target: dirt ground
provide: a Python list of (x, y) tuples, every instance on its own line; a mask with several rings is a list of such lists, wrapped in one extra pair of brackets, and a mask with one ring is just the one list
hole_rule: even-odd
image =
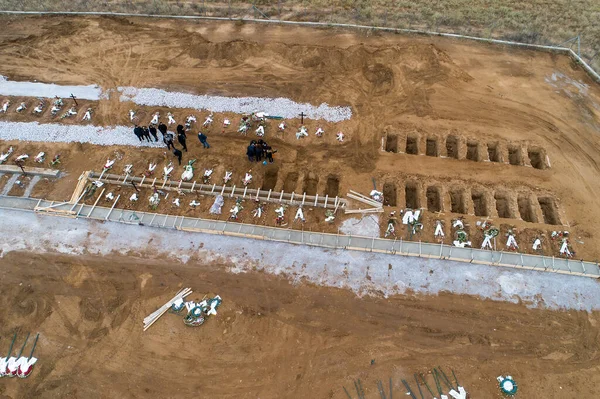
[[(244, 160), (244, 149), (250, 137), (240, 137), (234, 128), (222, 129), (222, 120), (228, 116), (236, 127), (240, 115), (219, 113), (208, 133), (211, 151), (201, 150), (193, 135), (188, 141), (191, 152), (183, 159), (197, 158), (197, 176), (206, 168), (215, 167), (215, 179), (220, 180), (224, 170), (234, 170), (237, 182), (250, 167), (255, 173), (254, 188), (274, 184), (275, 190), (329, 192), (336, 186), (339, 196), (351, 189), (367, 193), (375, 184), (388, 195), (386, 212), (410, 206), (424, 207), (431, 227), (439, 218), (449, 225), (452, 219), (463, 216), (470, 225), (487, 218), (497, 225), (515, 226), (521, 251), (531, 252), (531, 238), (543, 233), (548, 244), (552, 230), (569, 230), (577, 258), (600, 260), (599, 228), (595, 223), (600, 203), (597, 181), (600, 141), (600, 91), (585, 73), (564, 56), (434, 38), (235, 23), (215, 23), (128, 18), (2, 17), (4, 28), (0, 36), (0, 61), (8, 78), (68, 84), (100, 84), (105, 90), (121, 86), (158, 87), (173, 91), (238, 96), (246, 95), (290, 98), (295, 101), (353, 107), (353, 119), (338, 124), (307, 121), (311, 137), (298, 141), (293, 134), (300, 121), (288, 120), (288, 132), (279, 135), (274, 122), (268, 125), (266, 140), (277, 150), (275, 166), (254, 165)], [(43, 145), (48, 154), (61, 153), (67, 176), (54, 185), (43, 184), (31, 194), (54, 199), (67, 199), (82, 169), (97, 169), (117, 150), (124, 152), (125, 159), (114, 167), (122, 170), (127, 159), (139, 174), (149, 162), (163, 159), (163, 150), (102, 148), (78, 144)], [(81, 104), (79, 108), (94, 107), (93, 123), (103, 125), (128, 124), (128, 109), (136, 108), (141, 121), (156, 111), (172, 112), (179, 122), (193, 111), (200, 123), (208, 112), (139, 106), (119, 101), (115, 93), (109, 99)], [(319, 222), (325, 217), (319, 213), (303, 227), (314, 230), (335, 231), (337, 227)], [(54, 121), (47, 110), (43, 117), (9, 112), (2, 119)], [(340, 130), (346, 134), (346, 143), (338, 144), (333, 135)], [(552, 243), (542, 248), (545, 255), (558, 255)], [(317, 138), (312, 133), (320, 125), (326, 129), (325, 137)], [(433, 228), (425, 228), (423, 239), (430, 242)], [(82, 123), (77, 119), (63, 119), (61, 123)], [(381, 220), (383, 232), (387, 218), (384, 214)]]
[[(265, 139), (278, 150), (275, 165), (253, 165), (243, 157), (249, 138), (221, 128), (224, 116), (236, 123), (240, 115), (218, 115), (208, 133), (211, 150), (203, 150), (192, 136), (184, 161), (195, 157), (198, 181), (204, 168), (215, 167), (213, 182), (219, 183), (225, 170), (233, 170), (236, 183), (252, 167), (255, 178), (252, 189), (266, 185), (287, 191), (346, 194), (350, 188), (367, 194), (375, 185), (387, 195), (386, 213), (381, 218), (383, 233), (388, 212), (410, 206), (424, 208), (425, 230), (415, 238), (432, 242), (435, 219), (444, 220), (448, 238), (451, 219), (463, 217), (476, 247), (483, 237), (475, 222), (489, 217), (502, 233), (515, 226), (522, 249), (529, 252), (532, 238), (556, 229), (569, 229), (578, 258), (600, 259), (599, 197), (600, 89), (567, 57), (443, 39), (250, 24), (114, 18), (1, 18), (0, 57), (2, 73), (11, 79), (70, 84), (98, 84), (107, 90), (121, 86), (154, 87), (200, 94), (285, 97), (302, 103), (352, 106), (352, 120), (337, 124), (324, 124), (326, 137), (297, 141), (292, 133), (277, 134), (272, 123)], [(184, 266), (165, 259), (44, 255), (12, 252), (0, 259), (0, 347), (15, 330), (41, 332), (37, 369), (28, 381), (2, 380), (0, 394), (9, 397), (68, 397), (345, 398), (342, 386), (351, 388), (353, 379), (360, 378), (369, 398), (378, 396), (375, 381), (393, 378), (396, 394), (402, 392), (400, 379), (440, 366), (454, 369), (460, 382), (478, 398), (499, 398), (495, 376), (508, 373), (517, 379), (522, 398), (592, 398), (598, 391), (599, 314), (530, 310), (526, 306), (446, 294), (435, 297), (358, 298), (349, 292), (306, 285), (292, 286), (284, 279), (258, 273), (230, 275), (224, 265), (190, 262)], [(60, 200), (69, 199), (82, 170), (100, 170), (107, 158), (121, 157), (113, 169), (117, 174), (130, 162), (139, 176), (153, 160), (162, 168), (164, 150), (68, 144), (1, 142), (2, 148), (14, 144), (17, 153), (47, 151), (49, 159), (60, 152), (62, 177), (57, 180), (41, 179), (31, 196)], [(171, 297), (178, 287), (190, 285), (199, 296), (216, 292), (225, 299), (219, 314), (199, 329), (186, 328), (176, 315), (167, 315), (146, 333), (141, 331), (141, 320)], [(128, 124), (128, 109), (135, 107), (143, 118), (165, 108), (139, 107), (111, 98), (82, 105), (95, 107), (94, 125)], [(315, 211), (306, 226), (314, 230), (337, 228), (323, 223), (324, 211)], [(197, 210), (181, 209), (182, 213), (204, 216), (213, 199), (206, 197)], [(39, 120), (31, 114), (3, 114), (3, 120)], [(544, 254), (557, 254), (556, 242), (544, 246)], [(174, 109), (175, 119), (182, 120), (191, 110)], [(342, 145), (332, 135), (343, 129), (347, 139)], [(145, 209), (148, 192), (133, 206)], [(322, 122), (308, 121), (311, 134)], [(209, 112), (195, 112), (200, 123)], [(288, 120), (291, 133), (300, 121)], [(171, 211), (170, 199), (160, 206)], [(183, 168), (177, 167), (172, 176), (180, 176)], [(39, 121), (54, 121), (45, 113)], [(121, 190), (127, 198), (134, 190)], [(10, 194), (23, 195), (21, 187)]]
[[(30, 379), (1, 381), (0, 396), (12, 398), (117, 398), (132, 397), (275, 398), (347, 398), (341, 387), (353, 388), (352, 380), (360, 378), (369, 399), (378, 397), (375, 381), (393, 379), (394, 396), (402, 394), (401, 377), (411, 382), (413, 373), (426, 373), (434, 367), (453, 368), (460, 382), (477, 398), (500, 398), (495, 377), (509, 372), (519, 383), (519, 398), (593, 398), (600, 383), (598, 353), (600, 316), (596, 313), (531, 310), (520, 304), (488, 301), (456, 295), (359, 298), (347, 291), (306, 285), (291, 286), (285, 279), (259, 273), (229, 274), (225, 265), (189, 263), (184, 265), (163, 259), (46, 255), (11, 253), (0, 259), (0, 321), (1, 346), (5, 349), (6, 339), (18, 330), (22, 339), (27, 332), (41, 333), (35, 355), (40, 359)], [(180, 316), (166, 314), (147, 333), (142, 331), (142, 319), (168, 300), (182, 285), (194, 288), (193, 298), (216, 293), (225, 299), (217, 315), (197, 329), (184, 326)]]

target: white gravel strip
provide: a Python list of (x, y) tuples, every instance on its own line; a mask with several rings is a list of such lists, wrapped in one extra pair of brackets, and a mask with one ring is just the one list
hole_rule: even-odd
[(133, 128), (125, 126), (105, 127), (90, 125), (41, 124), (37, 122), (0, 122), (0, 140), (17, 140), (37, 142), (56, 142), (67, 143), (74, 142), (87, 143), (99, 145), (118, 145), (144, 147), (163, 147), (164, 143), (160, 140), (157, 142), (140, 142), (133, 132)]
[[(592, 278), (538, 272), (449, 261), (330, 249), (242, 238), (194, 233), (143, 226), (96, 222), (82, 219), (61, 219), (58, 224), (56, 217), (4, 209), (0, 209), (0, 257), (12, 251), (56, 252), (70, 254), (107, 255), (117, 253), (128, 256), (164, 257), (192, 263), (202, 267), (203, 263), (215, 261), (232, 273), (249, 273), (258, 271), (284, 276), (298, 284), (308, 282), (322, 286), (352, 290), (359, 295), (371, 294), (376, 295), (436, 295), (442, 292), (472, 295), (491, 300), (515, 302), (524, 301), (528, 306), (553, 309), (600, 310), (600, 284)], [(177, 266), (168, 262), (170, 267)]]
[(218, 112), (250, 113), (255, 112), (265, 112), (273, 116), (280, 116), (286, 118), (293, 118), (298, 117), (300, 113), (304, 113), (306, 118), (317, 120), (322, 119), (331, 122), (338, 122), (351, 119), (352, 111), (350, 107), (342, 107), (330, 106), (326, 103), (316, 106), (306, 103), (297, 103), (289, 99), (283, 98), (237, 97), (230, 97), (188, 94), (177, 92), (169, 92), (161, 89), (151, 88), (119, 87), (118, 90), (121, 94), (120, 101), (131, 101), (139, 105), (154, 106), (163, 106), (177, 108), (188, 108)]
[(56, 96), (63, 98), (68, 98), (73, 94), (77, 99), (99, 100), (102, 94), (102, 90), (98, 85), (78, 86), (61, 85), (35, 82), (25, 82), (9, 81), (5, 76), (0, 76), (0, 95), (17, 96), (24, 96), (48, 98), (53, 98)]

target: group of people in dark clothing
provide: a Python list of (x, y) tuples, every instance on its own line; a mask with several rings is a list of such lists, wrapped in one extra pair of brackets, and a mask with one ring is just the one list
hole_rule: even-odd
[[(175, 136), (173, 132), (168, 131), (167, 127), (164, 123), (160, 123), (157, 127), (150, 125), (149, 127), (136, 125), (134, 128), (134, 133), (141, 142), (145, 140), (151, 142), (151, 136), (155, 139), (155, 143), (159, 141), (157, 130), (162, 134), (163, 141), (168, 149), (172, 150), (173, 154), (178, 158), (179, 165), (181, 165), (182, 155), (182, 151), (176, 148), (174, 144)], [(181, 125), (177, 125), (177, 140), (182, 147), (183, 150), (187, 152), (187, 142), (186, 144), (187, 136), (184, 127)], [(203, 133), (199, 131), (198, 135), (198, 139), (205, 149), (210, 148), (207, 140), (207, 136)]]
[[(151, 142), (153, 137), (155, 142), (159, 142), (158, 133), (160, 131), (164, 143), (170, 151), (172, 149), (173, 155), (178, 158), (179, 165), (181, 165), (183, 152), (174, 146), (175, 133), (168, 131), (167, 127), (163, 122), (157, 125), (159, 126), (151, 125), (148, 127), (135, 125), (134, 129), (134, 133), (141, 142), (146, 141)], [(258, 141), (252, 140), (247, 148), (247, 152), (248, 160), (252, 162), (262, 162), (263, 160), (274, 163), (273, 154), (278, 151), (272, 149), (264, 140), (260, 139)], [(178, 125), (176, 130), (177, 132), (177, 139), (183, 150), (187, 152), (187, 136), (183, 125)], [(211, 148), (204, 133), (198, 132), (198, 138), (204, 149)]]
[(267, 160), (271, 163), (275, 162), (273, 161), (273, 154), (278, 151), (272, 149), (264, 140), (260, 139), (258, 141), (252, 140), (247, 148), (247, 154), (249, 162), (261, 162), (264, 157)]

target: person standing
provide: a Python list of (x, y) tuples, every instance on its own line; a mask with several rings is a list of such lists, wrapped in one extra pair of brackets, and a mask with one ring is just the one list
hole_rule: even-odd
[(133, 131), (136, 136), (139, 140), (141, 142), (142, 142), (142, 138), (144, 133), (142, 128), (136, 125), (135, 126)]
[(184, 125), (178, 125), (177, 128), (177, 133), (178, 135), (183, 134), (185, 137), (186, 135), (185, 130), (183, 126)]
[(261, 139), (259, 139), (255, 146), (255, 158), (256, 162), (260, 162), (262, 161), (263, 153), (263, 140)]
[(158, 130), (162, 133), (163, 137), (163, 141), (164, 139), (164, 138), (167, 133), (167, 127), (164, 123), (160, 123), (158, 126)]
[(248, 147), (247, 146), (247, 151), (246, 155), (248, 156), (248, 160), (251, 162), (253, 162), (255, 158), (255, 146), (253, 142), (252, 141)]
[(273, 163), (274, 162), (273, 155), (278, 150), (273, 150), (272, 147), (267, 145), (265, 148), (265, 155), (267, 160), (271, 163)]
[(205, 149), (210, 148), (210, 146), (207, 141), (207, 137), (204, 133), (200, 132), (198, 134), (198, 138), (201, 143)]
[(179, 150), (175, 148), (173, 150), (174, 157), (175, 155), (178, 159), (178, 162), (180, 166), (182, 162), (182, 152)]
[(178, 131), (178, 133), (177, 137), (178, 141), (183, 148), (183, 150), (187, 152), (186, 140), (186, 136), (184, 132), (182, 131)]
[(146, 126), (143, 126), (142, 128), (143, 132), (143, 136), (148, 142), (152, 142), (151, 141), (149, 130)]
[(150, 125), (149, 130), (150, 134), (154, 137), (156, 143), (157, 142), (158, 142), (157, 130), (155, 126), (154, 125)]
[(174, 138), (174, 136), (172, 132), (166, 132), (168, 133), (164, 134), (164, 138), (163, 140), (165, 144), (166, 144), (168, 149), (171, 149), (171, 146), (175, 151), (175, 147), (173, 142)]

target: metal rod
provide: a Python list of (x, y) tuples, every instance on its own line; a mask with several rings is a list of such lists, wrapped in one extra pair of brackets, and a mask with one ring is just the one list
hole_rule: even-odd
[(9, 358), (12, 351), (13, 346), (15, 341), (16, 341), (17, 333), (16, 331), (13, 337), (13, 339), (9, 348), (8, 354), (7, 354), (6, 358)]
[(407, 390), (407, 394), (411, 396), (412, 399), (417, 399), (413, 392), (412, 391), (407, 381), (403, 379), (402, 378), (402, 382), (405, 386)]
[(38, 341), (39, 336), (39, 332), (36, 336), (32, 349), (30, 353), (30, 355), (28, 359), (29, 361), (33, 355), (35, 349)]
[(414, 376), (416, 383), (418, 389), (421, 397), (421, 399), (424, 399), (424, 397), (419, 383), (417, 377), (416, 373), (415, 372)]
[(19, 353), (16, 357), (17, 359), (20, 358), (27, 343), (28, 339), (30, 335), (30, 333), (28, 333), (25, 340), (23, 345)]

